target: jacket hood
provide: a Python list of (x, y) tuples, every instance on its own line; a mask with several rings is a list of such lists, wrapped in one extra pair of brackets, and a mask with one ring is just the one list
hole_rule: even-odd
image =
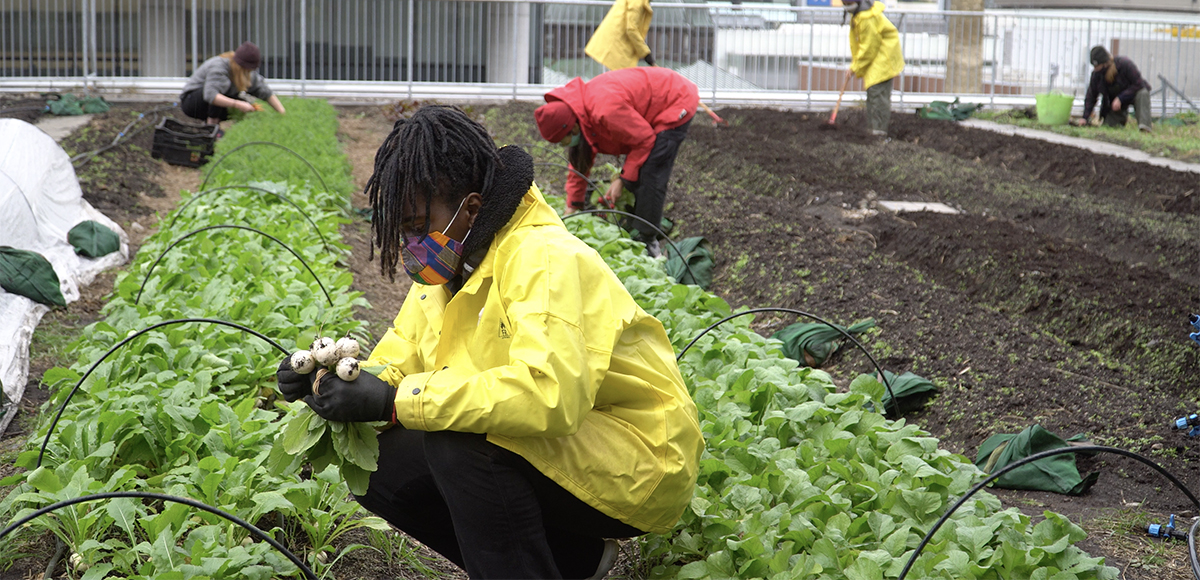
[(580, 77), (576, 77), (563, 86), (552, 90), (544, 95), (545, 102), (561, 101), (567, 104), (571, 109), (580, 125), (582, 131), (591, 132), (592, 127), (589, 119), (586, 114), (584, 102), (584, 82)]

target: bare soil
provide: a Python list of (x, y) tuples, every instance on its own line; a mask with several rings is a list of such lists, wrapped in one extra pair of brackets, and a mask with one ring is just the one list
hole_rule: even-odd
[[(895, 114), (889, 140), (868, 135), (860, 110), (847, 111), (837, 131), (819, 130), (826, 116), (763, 110), (723, 110), (731, 128), (695, 123), (675, 167), (669, 212), (685, 235), (705, 235), (714, 245), (719, 264), (713, 290), (738, 306), (785, 306), (847, 321), (874, 316), (880, 323), (871, 345), (889, 371), (912, 371), (933, 380), (943, 391), (925, 410), (907, 417), (940, 438), (944, 447), (972, 458), (980, 443), (994, 433), (1014, 433), (1036, 423), (1065, 437), (1082, 432), (1096, 442), (1148, 454), (1192, 487), (1198, 478), (1196, 442), (1170, 427), (1171, 419), (1196, 410), (1197, 345), (1188, 340), (1188, 314), (1197, 310), (1195, 211), (1191, 195), (1194, 176), (1034, 140), (1007, 136)], [(1182, 548), (1147, 559), (1143, 525), (1166, 520), (1167, 513), (1198, 515), (1182, 494), (1141, 464), (1114, 455), (1080, 460), (1081, 471), (1101, 470), (1100, 482), (1086, 495), (1074, 498), (1045, 493), (1005, 492), (1001, 496), (1035, 516), (1045, 508), (1065, 513), (1094, 533), (1084, 546), (1135, 578), (1187, 572)], [(877, 212), (877, 200), (939, 201), (961, 209), (963, 215)], [(848, 356), (831, 370), (841, 381), (866, 368), (862, 357)], [(793, 320), (760, 320), (762, 331), (770, 334)]]

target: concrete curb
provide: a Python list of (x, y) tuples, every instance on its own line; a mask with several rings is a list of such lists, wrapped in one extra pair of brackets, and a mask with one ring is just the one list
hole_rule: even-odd
[(1084, 149), (1098, 154), (1109, 155), (1178, 171), (1200, 174), (1200, 164), (1189, 163), (1168, 158), (1156, 157), (1142, 151), (1106, 142), (1063, 135), (1051, 132), (974, 119), (969, 119), (961, 122), (961, 125), (976, 129), (986, 130), (1007, 135), (1019, 136)]

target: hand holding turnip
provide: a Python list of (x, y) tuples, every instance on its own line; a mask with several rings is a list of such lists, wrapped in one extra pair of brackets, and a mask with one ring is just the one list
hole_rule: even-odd
[(299, 350), (281, 362), (277, 377), (281, 391), (288, 402), (313, 394), (319, 395), (321, 381), (326, 375), (334, 373), (343, 381), (354, 381), (360, 375), (360, 367), (357, 357), (360, 352), (360, 347), (356, 339), (347, 336), (335, 341), (327, 337), (318, 337), (311, 344), (309, 350)]

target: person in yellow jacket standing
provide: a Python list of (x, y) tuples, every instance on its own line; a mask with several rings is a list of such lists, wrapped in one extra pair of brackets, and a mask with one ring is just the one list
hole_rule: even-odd
[(656, 62), (646, 41), (653, 13), (648, 0), (616, 0), (584, 48), (586, 54), (611, 70), (636, 67), (643, 58), (649, 66), (655, 66)]
[(616, 559), (616, 538), (671, 531), (692, 497), (703, 443), (696, 411), (676, 364), (663, 324), (642, 310), (598, 254), (569, 232), (533, 183), (533, 159), (513, 145), (497, 150), (486, 130), (455, 107), (425, 106), (408, 119), (398, 121), (377, 153), (374, 172), (366, 188), (372, 204), (374, 245), (380, 249), (381, 273), (393, 278), (398, 264), (415, 281), (399, 313), (364, 364), (386, 367), (378, 377), (365, 372), (349, 383), (327, 374), (314, 396), (308, 375), (294, 374), (285, 358), (278, 373), (280, 389), (290, 401), (302, 397), (317, 414), (332, 421), (388, 421), (396, 425), (379, 434), (380, 458), (360, 503), (465, 569), (471, 578), (602, 578)]
[(852, 56), (851, 72), (862, 79), (867, 93), (866, 111), (869, 129), (877, 136), (886, 136), (890, 120), (892, 81), (903, 69), (905, 65), (900, 47), (898, 29), (883, 15), (884, 5), (876, 0), (842, 0), (844, 9), (851, 16), (850, 41)]

